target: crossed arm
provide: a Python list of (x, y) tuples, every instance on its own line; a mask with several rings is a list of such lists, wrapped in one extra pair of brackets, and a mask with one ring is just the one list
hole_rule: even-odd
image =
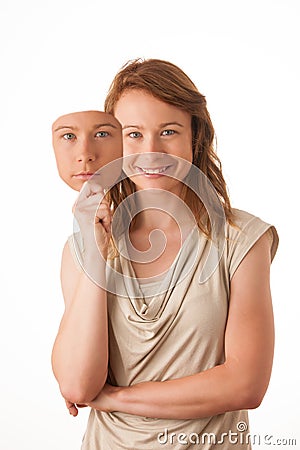
[[(160, 382), (146, 382), (127, 387), (117, 387), (106, 385), (98, 391), (94, 383), (90, 393), (101, 392), (92, 399), (80, 397), (80, 402), (103, 411), (117, 411), (154, 418), (183, 419), (201, 418), (234, 410), (256, 408), (260, 404), (268, 385), (272, 366), (274, 338), (273, 315), (269, 283), (270, 251), (267, 235), (263, 235), (247, 254), (236, 271), (231, 282), (230, 304), (225, 337), (225, 363), (197, 374), (182, 378)], [(95, 359), (99, 358), (99, 346), (96, 353), (89, 352), (89, 356)], [(94, 372), (87, 371), (88, 380), (93, 380)], [(77, 414), (76, 406), (72, 413)], [(71, 401), (77, 399), (73, 397)]]
[[(65, 302), (65, 309), (54, 345), (52, 353), (52, 365), (54, 374), (58, 382), (63, 397), (67, 400), (68, 404), (83, 404), (92, 400), (102, 389), (106, 380), (108, 363), (107, 318), (107, 303), (105, 290), (96, 285), (87, 275), (76, 266), (68, 242), (63, 249), (61, 273), (62, 288)], [(96, 251), (91, 257), (96, 261), (100, 258)]]

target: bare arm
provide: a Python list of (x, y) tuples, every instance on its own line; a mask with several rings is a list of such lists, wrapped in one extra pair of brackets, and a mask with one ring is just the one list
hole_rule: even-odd
[(272, 366), (274, 339), (273, 317), (269, 281), (270, 254), (268, 239), (264, 234), (248, 253), (233, 276), (231, 284), (230, 306), (225, 338), (225, 354), (226, 360), (223, 364), (197, 374), (179, 379), (162, 382), (146, 382), (123, 388), (106, 386), (96, 399), (89, 405), (95, 408), (110, 411), (115, 410), (132, 414), (156, 418), (183, 419), (201, 418), (234, 410), (255, 408), (260, 404), (268, 385)]
[[(65, 309), (54, 345), (52, 355), (53, 372), (59, 384), (63, 397), (71, 403), (86, 403), (94, 398), (101, 390), (106, 380), (108, 360), (107, 317), (107, 308), (106, 291), (95, 283), (81, 270), (76, 265), (68, 243), (64, 247), (62, 259), (61, 280), (65, 303)], [(106, 205), (99, 209), (98, 220), (86, 233), (86, 242), (90, 239), (94, 239), (94, 226), (99, 239), (106, 242), (103, 247), (107, 247), (108, 235), (108, 225), (106, 229), (104, 215), (108, 214)], [(85, 267), (90, 267), (102, 274), (102, 279), (105, 278), (105, 260), (101, 258), (95, 245), (86, 245), (85, 260)]]

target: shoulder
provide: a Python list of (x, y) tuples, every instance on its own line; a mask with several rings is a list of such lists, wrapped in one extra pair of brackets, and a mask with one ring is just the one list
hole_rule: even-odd
[(229, 263), (229, 269), (231, 277), (243, 259), (250, 250), (260, 239), (265, 234), (265, 242), (267, 239), (269, 248), (271, 261), (272, 261), (277, 251), (279, 240), (276, 228), (273, 225), (266, 222), (260, 218), (246, 211), (237, 209), (233, 209), (233, 214), (232, 223), (226, 225), (227, 255)]
[(265, 222), (257, 216), (249, 212), (235, 208), (233, 208), (232, 210), (233, 216), (233, 220), (232, 218), (233, 223), (228, 227), (232, 228), (239, 227), (237, 228), (243, 229), (251, 223), (253, 222), (253, 225), (258, 226), (262, 224), (266, 224), (266, 222)]
[(277, 231), (275, 226), (265, 221), (259, 217), (253, 214), (246, 211), (234, 208), (232, 211), (233, 212), (232, 223), (228, 223), (227, 226), (226, 236), (230, 243), (236, 243), (234, 242), (241, 243), (246, 240), (258, 240), (263, 234), (267, 232), (269, 238), (273, 245), (272, 252), (274, 258), (277, 249), (279, 240)]

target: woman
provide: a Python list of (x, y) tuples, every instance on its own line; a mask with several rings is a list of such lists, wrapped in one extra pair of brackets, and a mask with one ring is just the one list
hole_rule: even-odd
[[(127, 198), (126, 211), (135, 203), (136, 209), (128, 215), (133, 218), (128, 227), (130, 243), (125, 231), (114, 238), (120, 254), (110, 261), (107, 294), (76, 269), (68, 249), (63, 260), (63, 285), (65, 280), (69, 309), (65, 314), (54, 350), (54, 365), (63, 395), (71, 403), (88, 404), (92, 408), (82, 449), (154, 449), (163, 445), (169, 449), (194, 448), (195, 443), (205, 450), (217, 445), (226, 450), (232, 442), (232, 433), (237, 433), (239, 449), (250, 449), (251, 445), (244, 432), (248, 426), (247, 409), (258, 407), (266, 391), (271, 373), (274, 338), (272, 309), (269, 282), (270, 263), (276, 252), (278, 238), (274, 228), (251, 214), (231, 208), (219, 161), (213, 149), (214, 131), (206, 106), (205, 100), (188, 77), (177, 66), (157, 59), (128, 63), (115, 77), (105, 103), (106, 112), (113, 114), (122, 125), (126, 178), (121, 182), (120, 195), (115, 198), (115, 208)], [(148, 241), (155, 229), (164, 233), (163, 251), (153, 255)], [(107, 217), (102, 227), (99, 213), (96, 234), (99, 244), (107, 241)], [(216, 199), (205, 198), (204, 187), (212, 185), (223, 211), (225, 220), (220, 219)], [(215, 262), (205, 273), (213, 242), (219, 250)], [(76, 289), (69, 281), (75, 277), (79, 279)], [(192, 218), (184, 213), (186, 206), (192, 213)], [(216, 233), (213, 214), (218, 217)], [(89, 253), (88, 259), (95, 260), (97, 256)], [(68, 351), (68, 363), (62, 358)], [(197, 190), (195, 176), (201, 187)], [(77, 407), (70, 405), (74, 415)], [(199, 171), (194, 176), (193, 167)]]

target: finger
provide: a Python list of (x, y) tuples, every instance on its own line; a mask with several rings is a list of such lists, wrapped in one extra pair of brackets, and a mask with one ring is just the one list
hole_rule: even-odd
[(82, 187), (75, 203), (75, 208), (79, 208), (83, 205), (85, 205), (88, 199), (92, 199), (92, 203), (98, 201), (98, 204), (104, 198), (105, 194), (103, 188), (99, 185), (94, 182), (94, 183), (89, 182), (85, 182)]
[(111, 212), (108, 206), (106, 205), (100, 205), (95, 216), (95, 224), (99, 223), (100, 221), (105, 230), (107, 234), (110, 234), (111, 232), (111, 227), (112, 217)]
[(71, 415), (75, 417), (78, 415), (78, 410), (75, 404), (72, 404), (72, 405), (68, 407), (69, 413)]
[(84, 192), (83, 190), (80, 196), (79, 194), (79, 197), (88, 198), (98, 195), (102, 198), (105, 196), (104, 191), (101, 186), (94, 183), (88, 183), (85, 187)]
[[(109, 206), (108, 208), (107, 202), (103, 203), (103, 207), (101, 201), (102, 201), (101, 194), (96, 195), (91, 197), (87, 199), (79, 205), (80, 204), (76, 204), (73, 212), (76, 219), (79, 224), (83, 225), (88, 223), (93, 224), (95, 223), (95, 216), (100, 206), (102, 206), (98, 222), (100, 220), (108, 213), (105, 211), (109, 211)], [(102, 208), (104, 212), (102, 214)]]
[(69, 411), (70, 415), (73, 415), (71, 416), (76, 417), (78, 414), (78, 410), (76, 406), (74, 404), (73, 406), (69, 408)]
[(99, 192), (101, 191), (103, 194), (104, 190), (99, 181), (100, 181), (99, 178), (93, 178), (89, 180), (85, 183), (85, 189), (88, 190)]
[(72, 406), (74, 404), (68, 400), (65, 399), (65, 403), (67, 407), (68, 408)]
[(75, 203), (75, 205), (74, 205), (76, 209), (80, 208), (81, 209), (86, 209), (90, 207), (92, 207), (97, 208), (98, 204), (102, 203), (104, 194), (101, 192), (90, 192), (88, 195), (79, 197)]
[(69, 411), (70, 415), (74, 416), (74, 417), (78, 415), (78, 410), (75, 404), (67, 400), (65, 400), (66, 405)]
[(84, 182), (79, 192), (79, 193), (78, 197), (85, 196), (83, 197), (88, 196), (93, 192), (101, 192), (103, 193), (104, 191), (100, 184), (94, 180), (90, 180), (85, 182)]
[(111, 221), (111, 212), (109, 206), (106, 204), (100, 204), (98, 208), (97, 209), (95, 216), (96, 217), (100, 220)]

